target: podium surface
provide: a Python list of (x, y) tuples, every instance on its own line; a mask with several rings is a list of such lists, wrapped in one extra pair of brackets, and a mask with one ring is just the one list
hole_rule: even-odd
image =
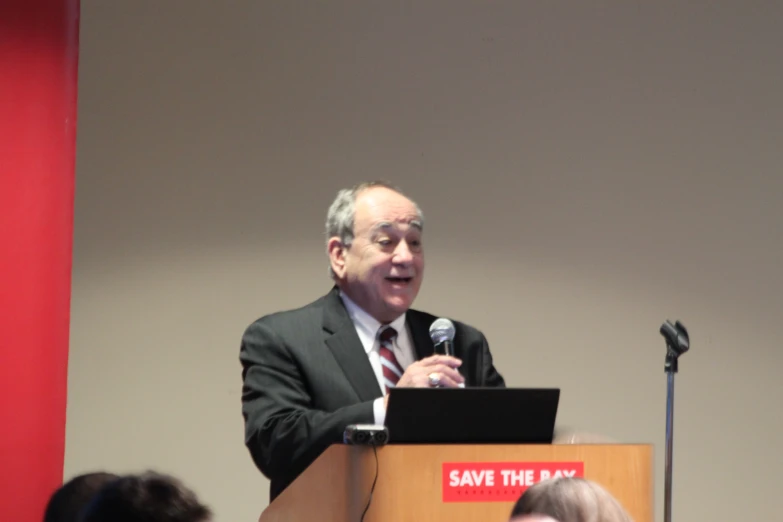
[(573, 473), (599, 483), (617, 498), (636, 522), (653, 522), (653, 449), (651, 445), (623, 444), (550, 444), (522, 445), (488, 444), (457, 445), (449, 444), (389, 445), (377, 447), (334, 445), (328, 449), (263, 511), (258, 522), (291, 522), (315, 520), (322, 522), (359, 521), (368, 502), (377, 470), (377, 478), (365, 522), (411, 522), (447, 520), (451, 522), (507, 522), (514, 503), (532, 477), (548, 475)]

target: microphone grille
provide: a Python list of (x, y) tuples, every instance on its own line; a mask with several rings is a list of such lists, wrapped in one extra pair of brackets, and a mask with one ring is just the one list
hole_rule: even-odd
[(436, 344), (446, 341), (453, 341), (455, 333), (455, 326), (451, 320), (444, 318), (439, 318), (434, 321), (430, 327), (429, 332), (432, 341)]

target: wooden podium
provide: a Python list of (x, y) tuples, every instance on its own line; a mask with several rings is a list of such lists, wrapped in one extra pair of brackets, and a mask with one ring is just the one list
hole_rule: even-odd
[[(444, 501), (444, 482), (449, 483), (443, 467), (451, 463), (508, 465), (538, 463), (582, 463), (584, 477), (602, 485), (618, 499), (636, 522), (653, 522), (653, 450), (651, 445), (609, 444), (559, 445), (511, 445), (489, 444), (459, 445), (390, 445), (377, 447), (377, 482), (364, 522), (419, 522), (423, 521), (476, 522), (507, 522), (513, 505), (511, 500), (498, 501), (488, 490), (474, 492), (462, 501)], [(376, 473), (376, 455), (372, 447), (335, 445), (326, 451), (264, 510), (258, 522), (293, 522), (317, 520), (321, 522), (358, 522), (367, 503)]]

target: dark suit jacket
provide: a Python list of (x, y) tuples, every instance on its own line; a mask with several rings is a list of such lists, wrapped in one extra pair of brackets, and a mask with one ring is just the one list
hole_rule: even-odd
[[(242, 409), (245, 422), (245, 443), (255, 463), (262, 473), (271, 480), (270, 502), (332, 444), (341, 442), (345, 426), (352, 424), (374, 422), (373, 401), (383, 394), (354, 326), (335, 287), (325, 296), (299, 309), (276, 313), (260, 318), (247, 328), (242, 339), (240, 357), (243, 369)], [(454, 342), (455, 356), (463, 361), (460, 371), (466, 380), (466, 387), (505, 387), (504, 380), (494, 367), (486, 339), (481, 331), (454, 320), (456, 331)], [(434, 354), (434, 346), (429, 336), (429, 328), (436, 316), (409, 309), (406, 318), (418, 360)]]

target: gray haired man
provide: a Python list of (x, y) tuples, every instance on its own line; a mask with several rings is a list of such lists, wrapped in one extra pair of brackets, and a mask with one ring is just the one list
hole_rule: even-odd
[(270, 501), (276, 497), (330, 445), (341, 442), (345, 426), (352, 424), (384, 424), (388, 391), (394, 387), (504, 387), (504, 379), (495, 369), (485, 336), (478, 330), (455, 320), (454, 357), (437, 354), (428, 332), (436, 316), (411, 309), (424, 276), (423, 215), (417, 204), (396, 188), (384, 182), (368, 182), (340, 191), (329, 209), (326, 222), (326, 251), (334, 287), (324, 296), (303, 307), (265, 316), (252, 323), (243, 334), (240, 352), (243, 383), (242, 404), (247, 448), (260, 471), (271, 480)]

